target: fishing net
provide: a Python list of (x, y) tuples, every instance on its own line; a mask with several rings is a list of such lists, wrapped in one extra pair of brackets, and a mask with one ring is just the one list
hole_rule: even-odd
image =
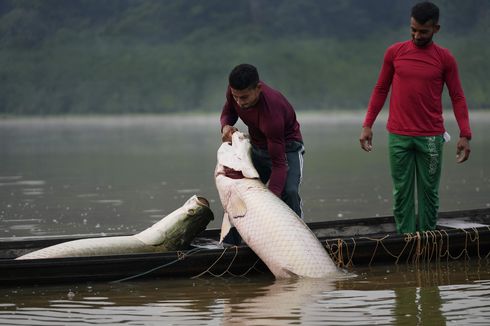
[[(486, 227), (428, 231), (411, 234), (398, 235), (393, 233), (380, 235), (334, 238), (320, 240), (336, 265), (340, 268), (351, 268), (357, 265), (371, 265), (379, 263), (393, 263), (397, 265), (403, 263), (428, 263), (463, 259), (467, 260), (473, 257), (479, 259), (488, 259), (490, 255), (489, 243), (490, 225)], [(202, 266), (204, 270), (191, 278), (196, 278), (208, 276), (215, 277), (231, 276), (236, 277), (243, 277), (251, 273), (264, 273), (268, 270), (257, 256), (249, 254), (250, 249), (245, 246), (230, 246), (214, 252), (212, 260)], [(178, 251), (174, 260), (166, 263), (140, 274), (116, 281), (119, 282), (143, 276), (186, 260), (190, 256), (207, 251), (203, 248), (197, 248), (187, 251)], [(241, 252), (245, 254), (240, 258)]]
[(324, 245), (330, 255), (338, 267), (352, 267), (358, 264), (366, 264), (371, 265), (377, 262), (392, 262), (396, 264), (403, 262), (408, 263), (418, 263), (420, 262), (429, 263), (433, 261), (465, 259), (472, 257), (476, 257), (480, 259), (489, 257), (490, 252), (482, 253), (480, 243), (482, 237), (481, 233), (484, 232), (487, 237), (490, 230), (490, 225), (485, 228), (476, 228), (453, 230), (449, 231), (443, 230), (439, 230), (400, 235), (385, 235), (378, 238), (374, 237), (341, 238), (324, 240)]

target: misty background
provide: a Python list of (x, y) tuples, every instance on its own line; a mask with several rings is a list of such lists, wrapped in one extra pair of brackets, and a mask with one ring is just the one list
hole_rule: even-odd
[[(410, 39), (409, 17), (414, 1), (400, 0), (313, 0), (291, 1), (269, 0), (170, 0), (160, 1), (136, 0), (0, 0), (0, 115), (97, 114), (186, 112), (220, 112), (224, 99), (228, 73), (236, 64), (247, 62), (257, 66), (262, 80), (284, 93), (298, 111), (357, 109), (365, 108), (377, 78), (385, 49), (392, 43)], [(457, 59), (462, 82), (470, 109), (490, 109), (490, 38), (490, 0), (453, 1), (434, 1), (441, 9), (441, 32), (434, 38), (438, 44), (449, 49)], [(445, 94), (445, 107), (450, 108), (449, 99)]]

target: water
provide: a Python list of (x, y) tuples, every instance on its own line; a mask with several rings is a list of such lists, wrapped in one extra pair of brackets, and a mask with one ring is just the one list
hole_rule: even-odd
[[(221, 206), (214, 183), (213, 175), (220, 138), (217, 116), (151, 116), (147, 117), (111, 117), (20, 119), (0, 120), (0, 237), (105, 232), (134, 232), (145, 228), (183, 204), (194, 192), (205, 197), (210, 201), (217, 218), (209, 227), (220, 227)], [(363, 113), (355, 114), (307, 114), (300, 116), (306, 147), (304, 178), (301, 190), (306, 221), (355, 218), (391, 214), (391, 183), (388, 166), (386, 133), (382, 116), (375, 126), (374, 152), (368, 153), (361, 151), (358, 140)], [(490, 124), (490, 113), (474, 113), (472, 121), (474, 136), (470, 161), (463, 164), (455, 164), (455, 149), (458, 132), (454, 122), (449, 115), (447, 126), (454, 139), (445, 147), (443, 173), (441, 183), (441, 210), (454, 210), (490, 206), (490, 152), (490, 136), (486, 130)]]
[[(183, 204), (194, 192), (209, 199), (216, 218), (208, 227), (219, 228), (222, 212), (213, 179), (216, 151), (219, 145), (219, 130), (215, 116), (153, 116), (135, 117), (31, 118), (0, 120), (0, 237), (89, 233), (136, 232), (142, 230)], [(160, 324), (225, 325), (229, 324), (264, 325), (305, 324), (310, 325), (431, 324), (487, 324), (490, 319), (489, 293), (490, 283), (488, 261), (484, 259), (422, 266), (413, 265), (354, 267), (351, 271), (358, 277), (334, 280), (275, 281), (269, 276), (184, 279), (129, 282), (118, 284), (90, 283), (31, 287), (0, 288), (0, 325), (57, 325), (108, 324), (153, 325)], [(302, 114), (300, 118), (307, 149), (304, 181), (301, 189), (307, 221), (355, 218), (391, 214), (391, 191), (383, 116), (375, 127), (375, 150), (366, 154), (359, 149), (358, 139), (363, 113), (355, 114)], [(477, 112), (472, 115), (473, 138), (471, 160), (463, 164), (455, 164), (455, 149), (458, 131), (449, 114), (447, 127), (454, 139), (445, 147), (441, 194), (441, 210), (467, 209), (490, 206), (490, 136), (486, 131), (490, 125), (490, 114)]]
[(381, 266), (374, 268), (360, 267), (356, 269), (357, 277), (332, 280), (305, 279), (301, 280), (275, 280), (267, 276), (256, 276), (252, 278), (207, 278), (129, 282), (115, 285), (106, 283), (60, 285), (47, 287), (25, 287), (0, 289), (0, 325), (114, 325), (118, 324), (133, 325), (341, 325), (413, 325), (476, 324), (487, 325), (490, 317), (490, 268), (475, 261), (426, 265)]

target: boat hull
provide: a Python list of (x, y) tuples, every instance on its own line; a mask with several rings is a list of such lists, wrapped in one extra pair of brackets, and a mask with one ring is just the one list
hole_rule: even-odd
[[(13, 259), (24, 253), (54, 244), (75, 239), (81, 236), (43, 238), (39, 239), (1, 239), (0, 244), (0, 285), (4, 285), (97, 281), (119, 281), (127, 279), (153, 278), (169, 278), (260, 273), (272, 274), (252, 250), (246, 246), (223, 247), (218, 244), (220, 230), (205, 230), (187, 250), (158, 253), (66, 258), (19, 260)], [(401, 235), (394, 233), (395, 225), (392, 216), (339, 221), (317, 222), (308, 224), (337, 265), (349, 269), (367, 265), (398, 264), (465, 259), (487, 259), (490, 252), (490, 208), (442, 213), (439, 214), (440, 220), (448, 220), (438, 230), (417, 235)]]

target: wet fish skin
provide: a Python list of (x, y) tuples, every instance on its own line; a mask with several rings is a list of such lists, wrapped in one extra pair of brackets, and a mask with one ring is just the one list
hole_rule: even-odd
[(161, 252), (179, 250), (186, 248), (195, 237), (206, 228), (209, 223), (214, 217), (207, 200), (203, 198), (194, 195), (181, 207), (177, 209), (147, 229), (135, 235), (125, 236), (106, 237), (83, 239), (70, 241), (58, 244), (32, 252), (16, 258), (20, 260), (27, 259), (36, 259), (91, 256), (116, 255), (138, 253), (144, 253)]
[(243, 151), (250, 151), (251, 146), (247, 137), (239, 132), (235, 132), (232, 137), (232, 144), (223, 143), (218, 151), (218, 162), (215, 172), (215, 181), (224, 210), (224, 216), (221, 239), (225, 236), (231, 226), (236, 227), (242, 238), (269, 268), (276, 278), (303, 277), (321, 278), (340, 272), (317, 238), (304, 222), (294, 211), (268, 189), (259, 179), (252, 177), (238, 179), (226, 177), (226, 168), (238, 169), (245, 168), (249, 176), (254, 174), (250, 172), (253, 167), (250, 157), (251, 156)]

